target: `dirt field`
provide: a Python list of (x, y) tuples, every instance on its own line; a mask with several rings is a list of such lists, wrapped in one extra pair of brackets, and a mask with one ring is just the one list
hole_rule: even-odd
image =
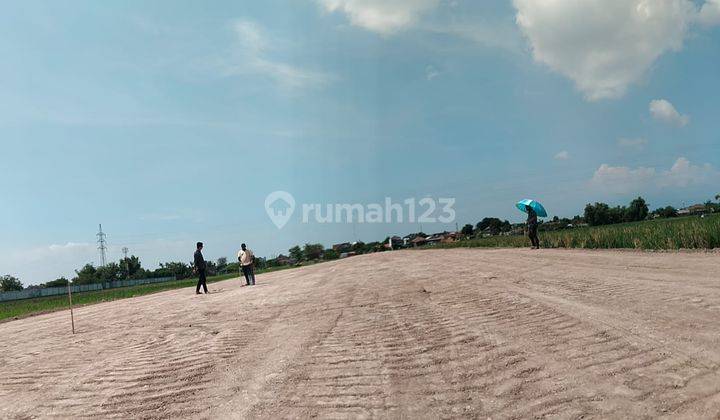
[(720, 410), (720, 254), (708, 254), (458, 249), (383, 253), (261, 275), (255, 287), (241, 287), (239, 279), (212, 284), (210, 295), (196, 296), (191, 288), (85, 307), (76, 311), (77, 335), (69, 336), (69, 313), (61, 312), (0, 324), (0, 418), (61, 417), (175, 418), (396, 417), (416, 418), (465, 417), (659, 418), (718, 418)]

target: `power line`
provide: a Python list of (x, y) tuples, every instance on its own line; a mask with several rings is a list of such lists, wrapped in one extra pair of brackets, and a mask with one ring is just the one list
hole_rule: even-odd
[(98, 241), (97, 241), (99, 245), (98, 248), (100, 250), (101, 260), (101, 265), (103, 268), (106, 264), (106, 251), (107, 249), (105, 237), (106, 237), (105, 232), (104, 234), (102, 230), (102, 226), (100, 223), (99, 227), (99, 231), (96, 236), (98, 236)]

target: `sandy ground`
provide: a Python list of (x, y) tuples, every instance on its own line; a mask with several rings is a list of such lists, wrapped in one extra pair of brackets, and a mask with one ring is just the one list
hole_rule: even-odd
[(716, 418), (720, 416), (720, 254), (457, 249), (382, 253), (258, 276), (258, 286), (242, 288), (239, 279), (213, 284), (209, 295), (196, 296), (191, 288), (85, 307), (76, 311), (77, 335), (69, 335), (69, 313), (61, 312), (0, 324), (0, 418), (62, 417), (173, 418), (295, 418), (396, 417), (415, 418), (462, 417), (501, 418), (550, 417), (573, 418)]

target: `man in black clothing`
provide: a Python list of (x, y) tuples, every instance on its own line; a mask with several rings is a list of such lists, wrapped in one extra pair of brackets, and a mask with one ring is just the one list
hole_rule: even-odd
[(539, 249), (539, 240), (537, 235), (538, 227), (538, 218), (536, 213), (532, 207), (526, 205), (526, 210), (528, 214), (527, 221), (528, 235), (531, 241), (532, 249)]
[(200, 294), (200, 288), (202, 284), (202, 286), (206, 295), (208, 291), (206, 284), (206, 263), (201, 252), (203, 247), (203, 242), (197, 242), (197, 249), (194, 254), (194, 266), (197, 273), (199, 277), (198, 282), (196, 288), (196, 294)]

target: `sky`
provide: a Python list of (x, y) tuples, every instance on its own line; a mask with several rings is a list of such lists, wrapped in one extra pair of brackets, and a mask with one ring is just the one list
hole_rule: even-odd
[[(717, 115), (720, 100), (720, 0), (492, 0), (415, 0), (169, 1), (29, 1), (7, 3), (0, 18), (0, 134), (0, 234), (0, 274), (13, 274), (27, 285), (70, 276), (85, 263), (99, 264), (96, 235), (100, 222), (107, 235), (109, 261), (118, 261), (125, 246), (150, 269), (165, 261), (191, 261), (195, 241), (205, 242), (205, 258), (234, 257), (242, 241), (259, 255), (274, 256), (297, 244), (380, 240), (390, 235), (455, 229), (455, 223), (302, 223), (302, 203), (381, 203), (386, 200), (454, 198), (455, 220), (460, 226), (493, 216), (520, 222), (523, 215), (512, 206), (522, 197), (541, 200), (552, 217), (581, 214), (586, 203), (600, 201), (617, 205), (642, 195), (652, 208), (668, 205), (679, 207), (712, 199), (720, 190), (720, 138)], [(275, 190), (291, 193), (298, 206), (288, 224), (279, 230), (265, 212), (265, 198)]]

